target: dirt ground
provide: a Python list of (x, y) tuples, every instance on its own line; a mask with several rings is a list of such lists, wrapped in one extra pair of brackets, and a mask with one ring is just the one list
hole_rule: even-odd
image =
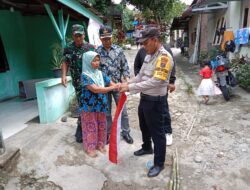
[[(177, 49), (173, 49), (177, 63), (176, 68), (177, 72), (176, 91), (169, 95), (169, 105), (172, 118), (173, 136), (173, 145), (167, 148), (167, 162), (171, 162), (169, 159), (177, 147), (179, 153), (180, 161), (181, 190), (250, 190), (250, 109), (250, 94), (246, 92), (238, 87), (232, 89), (232, 97), (227, 103), (222, 96), (214, 97), (209, 101), (208, 105), (203, 104), (201, 99), (195, 95), (195, 90), (198, 86), (200, 81), (198, 73), (199, 69), (198, 65), (192, 65), (188, 63), (187, 59), (182, 57)], [(132, 126), (138, 126), (135, 116), (137, 110), (134, 101), (129, 101), (129, 114), (132, 118), (131, 122), (135, 122)]]
[[(139, 101), (139, 95), (129, 95), (127, 103), (131, 129), (131, 134), (134, 139), (134, 145), (129, 145), (122, 140), (120, 146), (120, 162), (117, 166), (109, 163), (106, 155), (100, 155), (94, 160), (85, 155), (80, 144), (75, 142), (74, 135), (76, 119), (69, 117), (67, 123), (58, 122), (48, 125), (42, 125), (36, 122), (30, 122), (29, 127), (6, 141), (7, 148), (13, 145), (18, 146), (21, 150), (21, 155), (17, 162), (16, 168), (11, 172), (0, 172), (0, 189), (11, 190), (86, 190), (167, 190), (172, 164), (171, 158), (177, 147), (179, 157), (180, 179), (180, 190), (250, 190), (250, 95), (238, 87), (234, 88), (231, 100), (227, 102), (220, 96), (211, 99), (208, 105), (203, 104), (200, 98), (195, 95), (195, 90), (199, 84), (198, 66), (187, 63), (187, 59), (181, 57), (178, 50), (173, 49), (177, 62), (176, 68), (177, 72), (176, 91), (169, 95), (169, 102), (172, 119), (173, 135), (173, 144), (167, 148), (165, 168), (160, 175), (154, 178), (148, 178), (145, 164), (152, 159), (151, 155), (140, 157), (133, 156), (133, 152), (141, 147), (141, 135), (138, 124), (137, 109)], [(137, 49), (125, 51), (133, 74), (133, 62)]]

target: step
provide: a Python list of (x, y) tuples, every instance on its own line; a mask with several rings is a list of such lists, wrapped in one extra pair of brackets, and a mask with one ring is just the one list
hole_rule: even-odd
[(18, 157), (19, 159), (20, 153), (20, 149), (18, 148), (13, 148), (15, 147), (9, 148), (6, 147), (6, 148), (5, 152), (1, 155), (0, 156), (0, 170), (8, 171), (9, 173), (16, 165)]

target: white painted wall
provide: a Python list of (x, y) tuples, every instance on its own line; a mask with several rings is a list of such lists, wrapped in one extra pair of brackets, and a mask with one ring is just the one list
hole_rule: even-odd
[(227, 16), (227, 26), (232, 27), (232, 30), (235, 30), (240, 28), (241, 22), (241, 1), (231, 1), (233, 2), (229, 2), (228, 10), (227, 13), (226, 18)]
[[(227, 13), (227, 25), (233, 28), (231, 29), (234, 30), (242, 28), (242, 15), (242, 1), (233, 1), (229, 3), (229, 7)], [(241, 46), (240, 51), (240, 57), (241, 55), (250, 57), (250, 47), (247, 45), (243, 45), (245, 46)], [(230, 58), (233, 58), (235, 54), (231, 53), (230, 54)]]

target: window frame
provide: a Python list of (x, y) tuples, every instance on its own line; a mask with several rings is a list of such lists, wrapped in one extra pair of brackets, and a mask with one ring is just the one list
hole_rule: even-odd
[[(246, 28), (250, 27), (250, 2), (244, 1), (242, 1), (242, 9), (241, 22), (241, 26), (242, 28)], [(248, 9), (248, 14), (246, 24), (246, 26), (244, 26), (245, 20), (245, 10)]]
[(0, 34), (0, 73), (3, 73), (9, 71), (7, 70), (11, 70), (10, 69), (6, 53), (4, 46), (3, 40), (2, 39)]
[(226, 18), (224, 14), (222, 17), (221, 15), (221, 17), (217, 19), (216, 26), (214, 34), (213, 42), (212, 45), (215, 46), (220, 45), (222, 42), (223, 36), (223, 32), (222, 34), (221, 29), (224, 28), (225, 30), (226, 26), (226, 21), (225, 17)]

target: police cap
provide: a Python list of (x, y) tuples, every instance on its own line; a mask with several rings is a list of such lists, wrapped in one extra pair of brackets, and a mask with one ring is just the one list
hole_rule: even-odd
[(159, 37), (160, 35), (159, 29), (158, 29), (155, 27), (150, 27), (148, 28), (147, 28), (141, 32), (141, 36), (142, 35), (140, 39), (139, 38), (138, 43), (142, 43), (146, 41), (147, 39), (155, 37)]

